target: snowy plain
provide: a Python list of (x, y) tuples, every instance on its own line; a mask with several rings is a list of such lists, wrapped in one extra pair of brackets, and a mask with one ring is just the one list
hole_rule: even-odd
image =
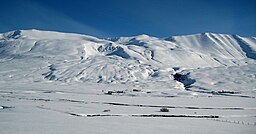
[[(171, 37), (162, 39), (145, 35), (103, 39), (85, 35), (34, 30), (18, 30), (0, 34), (0, 134), (20, 133), (24, 134), (33, 133), (110, 133), (122, 133), (126, 134), (133, 133), (217, 133), (223, 134), (230, 133), (249, 133), (254, 134), (256, 130), (256, 105), (255, 101), (256, 93), (256, 37), (247, 38), (236, 35), (205, 33), (193, 35)], [(161, 112), (160, 108), (167, 108), (170, 112)]]

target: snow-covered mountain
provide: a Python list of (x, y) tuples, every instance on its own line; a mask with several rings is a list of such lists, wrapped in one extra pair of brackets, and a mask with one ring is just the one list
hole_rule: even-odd
[(176, 133), (189, 133), (193, 134), (208, 133), (238, 134), (243, 133), (254, 134), (256, 130), (256, 102), (256, 37), (247, 38), (236, 35), (205, 33), (192, 35), (163, 38), (158, 38), (145, 35), (130, 37), (125, 37), (101, 39), (91, 36), (75, 34), (33, 30), (19, 30), (0, 34), (0, 133), (14, 134), (19, 133), (79, 133), (84, 132), (94, 134), (116, 133), (120, 134), (133, 133), (159, 133), (163, 134)]
[(206, 33), (183, 36), (176, 36), (165, 38), (157, 38), (146, 35), (142, 35), (131, 37), (125, 37), (102, 39), (90, 36), (84, 35), (46, 31), (32, 30), (18, 30), (0, 34), (0, 72), (9, 79), (19, 79), (21, 78), (36, 81), (40, 81), (45, 79), (50, 80), (55, 80), (68, 82), (72, 81), (91, 82), (102, 82), (106, 83), (119, 82), (146, 81), (148, 80), (159, 81), (169, 80), (171, 75), (175, 73), (174, 70), (190, 68), (191, 69), (211, 67), (232, 66), (245, 65), (252, 62), (254, 63), (256, 58), (256, 37), (247, 38), (233, 35)]

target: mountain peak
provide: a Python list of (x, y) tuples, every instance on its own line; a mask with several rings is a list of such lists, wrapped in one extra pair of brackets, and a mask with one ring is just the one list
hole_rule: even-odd
[(139, 34), (141, 35), (134, 36), (134, 38), (139, 38), (141, 39), (148, 38), (152, 37), (146, 34)]

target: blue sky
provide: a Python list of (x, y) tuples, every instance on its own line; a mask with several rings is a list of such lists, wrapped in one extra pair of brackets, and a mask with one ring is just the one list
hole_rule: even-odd
[(22, 29), (35, 29), (57, 31), (87, 34), (99, 37), (133, 36), (140, 34), (147, 34), (158, 37), (166, 37), (176, 35), (183, 35), (206, 32), (234, 34), (238, 34), (242, 36), (256, 36), (256, 0), (1, 0), (0, 13), (0, 31), (1, 33), (13, 30)]

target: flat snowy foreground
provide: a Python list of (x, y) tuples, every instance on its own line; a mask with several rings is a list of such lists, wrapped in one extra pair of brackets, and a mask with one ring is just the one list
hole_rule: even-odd
[[(256, 120), (255, 115), (256, 107), (255, 98), (240, 97), (234, 96), (213, 95), (202, 93), (193, 93), (195, 92), (176, 90), (178, 91), (166, 92), (169, 90), (156, 90), (156, 87), (147, 86), (138, 88), (131, 84), (92, 84), (80, 83), (66, 84), (55, 82), (46, 82), (32, 83), (17, 81), (10, 82), (1, 80), (0, 100), (1, 104), (0, 115), (0, 134), (15, 134), (19, 133), (23, 134), (48, 133), (46, 134), (81, 133), (107, 133), (111, 134), (116, 133), (167, 133), (165, 134), (174, 133), (216, 133), (220, 134), (225, 133), (249, 133), (254, 134), (256, 131)], [(162, 107), (168, 108), (170, 112), (159, 112)], [(120, 91), (111, 95), (106, 91)], [(161, 85), (153, 84), (157, 86), (161, 89)]]

